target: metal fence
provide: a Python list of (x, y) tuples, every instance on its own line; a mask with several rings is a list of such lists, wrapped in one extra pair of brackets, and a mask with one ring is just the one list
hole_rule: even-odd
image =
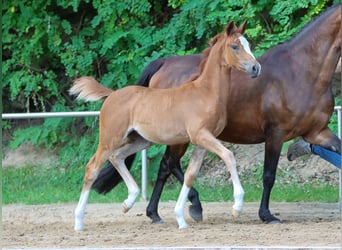
[[(56, 118), (79, 117), (85, 117), (98, 116), (100, 113), (100, 111), (82, 111), (78, 112), (52, 112), (30, 113), (8, 113), (2, 114), (2, 119), (26, 119), (47, 118)], [(143, 149), (142, 154), (142, 173), (141, 182), (142, 200), (147, 200), (147, 151)], [(341, 106), (335, 106), (335, 111), (337, 112), (338, 128), (338, 137), (341, 138)], [(342, 200), (342, 172), (340, 169), (339, 174), (339, 195), (340, 203)]]

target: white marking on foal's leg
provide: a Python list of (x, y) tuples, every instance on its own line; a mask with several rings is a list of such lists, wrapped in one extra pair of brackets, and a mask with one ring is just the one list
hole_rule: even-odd
[(186, 186), (185, 182), (183, 185), (180, 193), (174, 210), (175, 212), (177, 223), (178, 221), (179, 229), (180, 229), (188, 227), (184, 217), (184, 213), (186, 201), (190, 190), (190, 188)]
[(243, 205), (244, 191), (240, 183), (236, 185), (236, 184), (233, 183), (234, 189), (234, 203), (232, 211), (232, 215), (236, 217), (239, 217), (243, 207)]
[(85, 210), (89, 194), (89, 189), (88, 191), (82, 192), (77, 206), (75, 210), (75, 221), (74, 228), (76, 231), (80, 231), (84, 229), (83, 221)]
[(129, 190), (128, 198), (124, 201), (124, 202), (122, 206), (123, 210), (124, 213), (128, 212), (133, 206), (135, 202), (137, 197), (138, 197), (140, 191), (138, 187), (134, 186)]
[(225, 158), (225, 162), (231, 174), (231, 178), (233, 183), (234, 195), (234, 204), (232, 210), (232, 215), (236, 217), (240, 216), (240, 214), (242, 210), (243, 205), (244, 191), (240, 182), (240, 181), (236, 167), (236, 161), (234, 156), (232, 152), (227, 149), (225, 149), (227, 153), (228, 150), (227, 158)]

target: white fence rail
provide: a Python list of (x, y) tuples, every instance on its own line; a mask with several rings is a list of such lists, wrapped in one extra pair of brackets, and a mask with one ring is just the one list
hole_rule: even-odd
[[(79, 117), (86, 117), (97, 116), (101, 113), (98, 111), (82, 111), (78, 112), (53, 112), (31, 113), (8, 113), (2, 114), (2, 119), (26, 119), (47, 118), (56, 118)], [(142, 181), (141, 185), (142, 197), (143, 200), (147, 200), (147, 154), (146, 150), (142, 150)], [(337, 111), (338, 125), (338, 137), (341, 138), (341, 125), (342, 127), (341, 120), (341, 106), (334, 106), (336, 113)], [(340, 169), (339, 174), (339, 198), (341, 204), (342, 198), (342, 172)]]

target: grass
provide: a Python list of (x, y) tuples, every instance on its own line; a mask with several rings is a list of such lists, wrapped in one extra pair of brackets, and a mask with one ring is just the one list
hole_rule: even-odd
[[(2, 169), (2, 200), (3, 204), (43, 204), (56, 203), (77, 202), (82, 188), (84, 170), (83, 167), (72, 169), (49, 168), (28, 166), (21, 168), (8, 168)], [(311, 201), (322, 202), (338, 202), (338, 186), (332, 186), (327, 183), (322, 183), (314, 182), (297, 184), (299, 183), (286, 183), (276, 182), (272, 192), (271, 199), (273, 201), (295, 202), (300, 201), (307, 202)], [(232, 184), (218, 185), (210, 185), (197, 180), (194, 187), (199, 191), (201, 201), (232, 201)], [(125, 185), (121, 183), (111, 192), (105, 196), (92, 192), (89, 199), (89, 203), (108, 203), (117, 202), (121, 203), (127, 196), (127, 190)], [(245, 191), (245, 202), (259, 202), (262, 194), (262, 182), (254, 179), (246, 179), (244, 176), (241, 181)], [(180, 191), (181, 186), (175, 181), (171, 181), (165, 187), (161, 198), (163, 201), (176, 200)], [(148, 187), (148, 195), (152, 193), (153, 184), (151, 182)], [(136, 180), (140, 180), (140, 176), (135, 176)]]

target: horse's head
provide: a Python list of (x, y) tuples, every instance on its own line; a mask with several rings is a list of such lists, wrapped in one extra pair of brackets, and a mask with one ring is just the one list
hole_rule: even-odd
[(234, 23), (235, 22), (230, 22), (226, 28), (223, 35), (224, 39), (223, 56), (224, 63), (231, 66), (243, 71), (247, 72), (252, 78), (258, 77), (261, 71), (261, 66), (255, 58), (252, 53), (249, 46), (249, 42), (247, 40), (243, 35), (246, 27), (247, 22), (245, 21), (241, 26), (237, 28)]

